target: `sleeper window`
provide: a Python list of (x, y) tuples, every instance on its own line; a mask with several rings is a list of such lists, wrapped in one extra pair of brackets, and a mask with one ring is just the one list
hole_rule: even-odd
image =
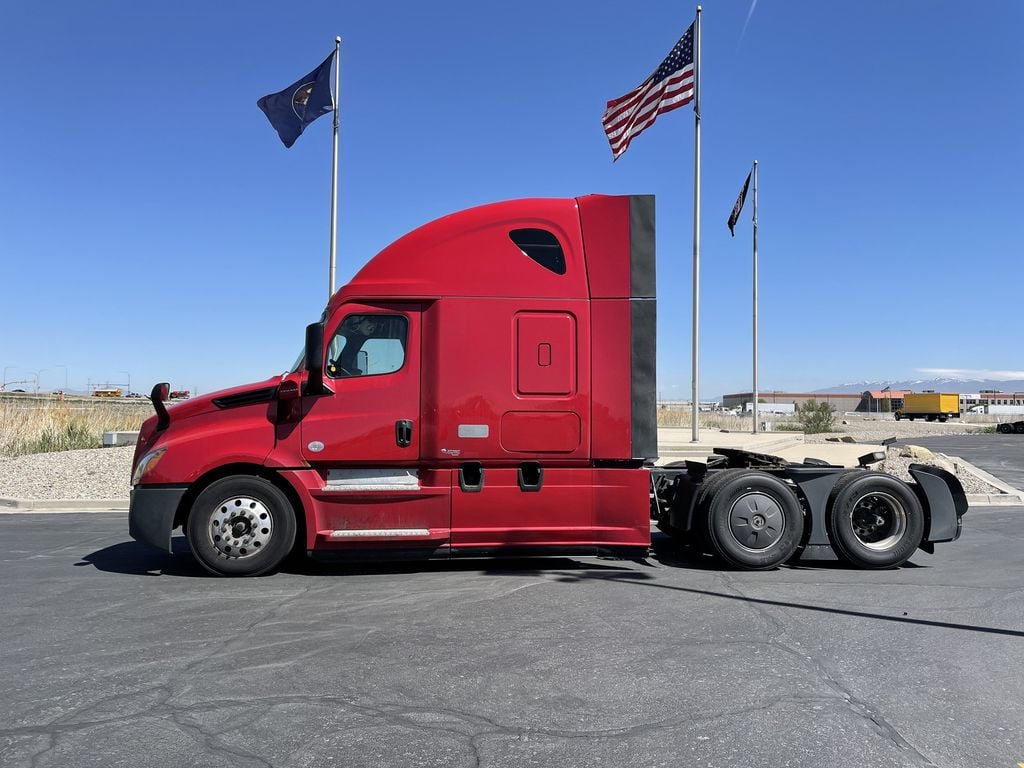
[(512, 230), (509, 235), (511, 240), (520, 248), (522, 252), (538, 264), (555, 274), (562, 275), (566, 274), (566, 265), (564, 253), (557, 239), (551, 232), (540, 229), (531, 228)]

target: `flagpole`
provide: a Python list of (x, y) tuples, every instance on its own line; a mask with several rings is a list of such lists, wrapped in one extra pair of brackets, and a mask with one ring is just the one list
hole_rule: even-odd
[(333, 297), (335, 290), (336, 254), (337, 208), (338, 166), (339, 102), (340, 98), (340, 48), (341, 40), (340, 36), (336, 36), (335, 67), (335, 82), (333, 112), (333, 149), (330, 239), (329, 286), (328, 302)]
[(701, 5), (696, 7), (696, 18), (694, 32), (695, 49), (694, 54), (695, 153), (694, 174), (694, 212), (693, 235), (693, 310), (692, 367), (692, 442), (699, 442), (699, 270), (700, 248), (700, 128), (701, 118), (700, 113), (701, 35), (700, 31)]
[(752, 393), (753, 407), (753, 433), (757, 434), (759, 430), (758, 421), (758, 276), (757, 229), (758, 225), (757, 214), (757, 175), (758, 163), (755, 159), (753, 166), (753, 215), (752, 219), (753, 225), (753, 389)]

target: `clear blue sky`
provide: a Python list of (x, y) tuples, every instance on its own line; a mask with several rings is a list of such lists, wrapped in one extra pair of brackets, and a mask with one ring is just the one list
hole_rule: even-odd
[[(313, 69), (342, 35), (339, 285), (387, 243), (432, 218), (475, 204), (518, 197), (651, 192), (658, 197), (659, 389), (666, 397), (685, 397), (690, 388), (693, 113), (687, 107), (663, 116), (614, 164), (599, 121), (605, 102), (638, 85), (658, 64), (693, 18), (693, 7), (674, 2), (602, 3), (584, 0), (438, 3), (78, 2), (5, 3), (0, 13), (0, 85), (8, 100), (0, 126), (0, 361), (9, 379), (39, 377), (44, 389), (111, 382), (146, 393), (155, 381), (207, 391), (280, 373), (294, 361), (307, 323), (319, 318), (327, 293), (331, 120), (322, 117), (287, 151), (254, 103)], [(751, 285), (749, 209), (732, 240), (724, 224), (753, 158), (760, 164), (761, 388), (814, 389), (852, 380), (912, 378), (922, 369), (1021, 369), (1021, 191), (1024, 4), (1017, 2), (782, 3), (706, 2), (703, 15), (703, 195), (701, 392), (708, 395), (750, 388)]]

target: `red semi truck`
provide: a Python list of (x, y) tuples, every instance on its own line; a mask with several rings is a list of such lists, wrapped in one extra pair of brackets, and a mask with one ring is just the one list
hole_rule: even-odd
[(709, 460), (656, 468), (654, 197), (593, 195), (572, 199), (524, 199), (472, 208), (423, 225), (383, 250), (330, 299), (320, 321), (307, 327), (304, 353), (291, 371), (265, 381), (201, 396), (166, 408), (167, 384), (153, 387), (154, 415), (143, 424), (133, 462), (130, 534), (169, 552), (173, 529), (182, 528), (199, 563), (216, 574), (243, 575), (272, 571), (295, 549), (313, 556), (363, 559), (551, 554), (645, 556), (651, 543), (651, 520), (671, 536), (697, 543), (732, 567), (765, 570), (793, 558), (842, 558), (862, 568), (892, 567), (959, 534), (967, 500), (957, 479), (940, 469), (914, 464), (912, 484), (866, 468), (878, 456), (865, 456), (859, 469), (847, 469), (812, 460), (799, 464), (743, 451), (720, 451)]

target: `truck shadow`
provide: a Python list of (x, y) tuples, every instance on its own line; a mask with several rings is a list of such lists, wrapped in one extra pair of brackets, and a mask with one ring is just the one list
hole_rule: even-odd
[[(696, 570), (745, 572), (741, 569), (734, 569), (711, 555), (703, 552), (697, 547), (677, 542), (665, 534), (653, 533), (651, 546), (653, 558), (662, 566)], [(831, 570), (850, 571), (857, 570), (845, 562), (836, 560), (791, 560), (779, 566), (773, 570)], [(925, 568), (930, 567), (916, 564), (908, 561), (894, 570)]]
[[(653, 534), (650, 560), (621, 560), (614, 558), (534, 557), (510, 556), (485, 558), (425, 559), (386, 561), (331, 561), (315, 560), (300, 556), (287, 561), (277, 572), (295, 575), (325, 576), (479, 572), (484, 574), (531, 575), (558, 573), (570, 582), (572, 573), (619, 573), (621, 578), (637, 581), (653, 578), (642, 569), (658, 566), (677, 569), (714, 572), (729, 570), (722, 562), (696, 548), (680, 544), (662, 534)], [(193, 557), (186, 537), (176, 535), (172, 540), (172, 554), (167, 553), (135, 541), (122, 542), (85, 555), (75, 566), (93, 565), (97, 570), (128, 575), (138, 575), (213, 578)], [(795, 570), (852, 570), (845, 563), (834, 561), (785, 563), (780, 569)], [(906, 563), (901, 568), (927, 567)]]
[[(734, 592), (727, 592), (681, 586), (660, 581), (631, 581), (631, 586), (659, 589), (753, 606), (789, 609), (813, 613), (872, 620), (934, 628), (948, 629), (1018, 638), (1024, 638), (1024, 631), (1013, 629), (912, 618), (905, 613), (902, 617), (867, 611), (863, 611), (790, 601), (757, 598)], [(599, 575), (591, 576), (585, 574), (580, 578), (606, 578)]]
[(90, 565), (101, 571), (130, 575), (197, 577), (206, 577), (213, 578), (191, 555), (191, 551), (185, 537), (172, 537), (172, 554), (170, 554), (136, 541), (127, 541), (104, 548), (83, 556), (81, 561), (73, 564), (77, 567)]
[[(579, 560), (569, 557), (507, 557), (367, 562), (321, 561), (299, 556), (286, 561), (278, 571), (265, 575), (270, 578), (277, 573), (305, 576), (385, 575), (392, 574), (479, 572), (488, 575), (532, 576), (557, 573), (560, 581), (576, 581), (572, 573), (595, 575), (601, 572), (621, 574), (621, 578), (646, 579), (652, 577), (634, 570), (635, 561), (589, 558)], [(136, 541), (126, 541), (84, 555), (75, 567), (92, 566), (98, 570), (126, 575), (166, 576), (215, 579), (220, 578), (209, 573), (193, 558), (186, 537), (176, 536), (171, 539), (172, 550), (170, 554)]]

